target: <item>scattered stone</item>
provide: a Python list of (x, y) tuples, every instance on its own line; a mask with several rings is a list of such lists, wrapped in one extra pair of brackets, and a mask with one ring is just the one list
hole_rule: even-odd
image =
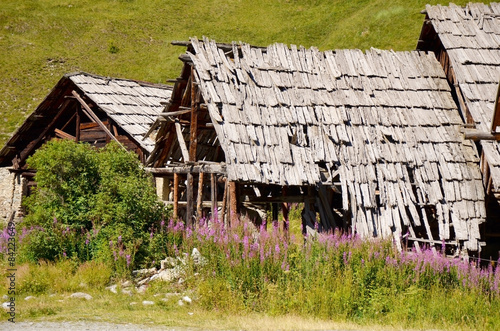
[(171, 282), (178, 278), (180, 275), (180, 271), (178, 267), (177, 268), (167, 269), (163, 270), (158, 273), (158, 279), (168, 282)]
[(8, 300), (11, 298), (9, 296), (5, 295), (3, 295), (2, 298), (4, 300)]
[(178, 293), (165, 293), (165, 297), (177, 296), (181, 295)]
[(179, 284), (180, 284), (184, 283), (184, 279), (183, 278), (179, 278), (178, 283)]
[(10, 302), (6, 302), (2, 303), (2, 308), (7, 311), (10, 310)]
[(28, 300), (30, 300), (36, 298), (34, 297), (36, 296), (29, 296), (25, 297), (26, 302)]
[(125, 288), (127, 287), (131, 287), (132, 286), (132, 282), (131, 282), (128, 280), (124, 282), (122, 282), (121, 286)]
[(121, 293), (127, 295), (131, 296), (132, 295), (132, 291), (129, 289), (122, 289)]
[(136, 305), (138, 303), (136, 302), (131, 302), (130, 305)]
[(204, 258), (198, 250), (197, 248), (193, 248), (191, 255), (191, 259), (192, 258), (195, 265), (199, 265), (202, 266), (206, 264), (207, 262), (206, 258)]
[(137, 283), (139, 286), (143, 285), (149, 282), (150, 281), (152, 280), (150, 279), (156, 276), (157, 278), (157, 274), (156, 274), (154, 275), (150, 278), (151, 277), (147, 277), (143, 279)]
[(154, 268), (146, 269), (134, 270), (132, 273), (133, 276), (136, 277), (148, 276), (148, 277), (156, 273), (156, 268), (152, 267)]
[(170, 300), (167, 298), (161, 298), (160, 300), (164, 302), (168, 302)]
[(118, 293), (117, 289), (117, 285), (115, 284), (110, 286), (109, 286), (104, 289), (108, 290), (111, 291), (111, 292), (116, 294)]
[(144, 294), (146, 292), (147, 288), (147, 286), (145, 285), (141, 285), (141, 286), (137, 288), (137, 292), (141, 294)]
[(179, 306), (183, 306), (184, 304), (185, 303), (181, 300), (179, 300), (178, 303)]
[(148, 301), (146, 300), (141, 302), (143, 303), (141, 304), (146, 305), (152, 305), (156, 304), (152, 301)]
[(177, 263), (176, 264), (177, 260), (175, 258), (171, 257), (166, 257), (164, 260), (160, 261), (161, 266), (161, 270), (173, 267), (175, 267)]
[(192, 316), (194, 313), (192, 312), (188, 312), (188, 315)]
[(191, 298), (187, 296), (183, 296), (182, 298), (182, 302), (183, 301), (187, 303), (190, 304), (192, 303), (192, 299)]
[(70, 298), (76, 298), (90, 300), (92, 299), (92, 296), (86, 293), (81, 292), (77, 292), (72, 294), (71, 294)]
[(49, 297), (55, 297), (57, 295), (55, 294), (50, 294)]

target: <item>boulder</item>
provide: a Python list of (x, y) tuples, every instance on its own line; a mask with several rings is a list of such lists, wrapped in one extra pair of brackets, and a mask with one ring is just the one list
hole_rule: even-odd
[(82, 292), (77, 292), (70, 295), (70, 298), (74, 298), (90, 300), (93, 298), (92, 296), (86, 293)]

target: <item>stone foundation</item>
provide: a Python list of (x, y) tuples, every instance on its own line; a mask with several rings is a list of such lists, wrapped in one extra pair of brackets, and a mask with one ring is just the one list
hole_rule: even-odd
[(0, 224), (3, 223), (4, 224), (8, 221), (14, 211), (17, 219), (20, 215), (20, 211), (22, 199), (22, 195), (23, 181), (24, 181), (19, 174), (12, 173), (6, 168), (0, 168)]

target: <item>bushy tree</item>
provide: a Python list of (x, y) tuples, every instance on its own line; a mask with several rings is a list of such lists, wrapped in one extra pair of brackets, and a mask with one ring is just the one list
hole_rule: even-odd
[(112, 143), (101, 149), (94, 148), (87, 144), (64, 140), (48, 142), (26, 161), (29, 167), (36, 170), (35, 178), (37, 186), (33, 194), (25, 200), (27, 215), (22, 223), (20, 231), (22, 238), (21, 256), (28, 260), (48, 259), (53, 260), (59, 257), (71, 257), (82, 261), (94, 259), (121, 261), (129, 267), (140, 262), (148, 253), (141, 249), (143, 243), (149, 239), (150, 230), (165, 217), (165, 209), (156, 195), (151, 176), (144, 171), (135, 154), (125, 151), (116, 144)]

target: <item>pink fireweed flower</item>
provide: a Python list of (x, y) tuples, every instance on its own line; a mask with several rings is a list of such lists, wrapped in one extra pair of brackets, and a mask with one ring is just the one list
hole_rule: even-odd
[(126, 257), (127, 268), (128, 266), (129, 268), (131, 261), (131, 255), (127, 254)]

